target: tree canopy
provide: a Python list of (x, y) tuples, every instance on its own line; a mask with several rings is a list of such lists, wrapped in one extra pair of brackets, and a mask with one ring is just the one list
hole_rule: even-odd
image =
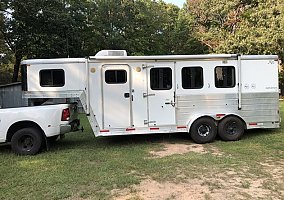
[[(24, 58), (47, 58), (70, 57), (81, 57), (94, 54), (101, 49), (126, 49), (130, 55), (188, 54), (219, 53), (266, 54), (278, 54), (283, 60), (284, 56), (284, 7), (281, 0), (188, 0), (182, 9), (172, 4), (168, 4), (160, 0), (52, 0), (1, 0), (0, 5), (0, 53), (5, 53), (5, 58), (1, 58), (0, 69), (8, 68), (14, 62), (12, 81), (16, 81), (18, 76), (20, 61)], [(7, 81), (0, 77), (2, 83)]]

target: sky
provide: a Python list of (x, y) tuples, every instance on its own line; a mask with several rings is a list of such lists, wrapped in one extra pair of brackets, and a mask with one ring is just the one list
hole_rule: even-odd
[(171, 3), (176, 5), (180, 7), (181, 9), (182, 7), (185, 2), (185, 0), (163, 0), (167, 3)]

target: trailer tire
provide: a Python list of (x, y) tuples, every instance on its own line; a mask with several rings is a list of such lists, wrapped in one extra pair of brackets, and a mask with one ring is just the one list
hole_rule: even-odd
[(23, 128), (19, 130), (15, 132), (15, 133), (12, 137), (11, 141), (11, 145), (12, 149), (16, 154), (21, 155), (33, 155), (39, 152), (43, 143), (43, 139), (42, 134), (40, 130), (36, 128)]
[(192, 125), (190, 131), (191, 138), (192, 138), (194, 142), (201, 144), (208, 143), (214, 141), (215, 138), (217, 134), (217, 128), (214, 119), (208, 117), (204, 117), (196, 120)]
[(218, 128), (218, 133), (222, 140), (227, 141), (234, 141), (239, 140), (242, 136), (244, 132), (244, 125), (242, 121), (242, 120), (237, 117), (233, 116), (230, 116), (225, 118), (219, 123)]

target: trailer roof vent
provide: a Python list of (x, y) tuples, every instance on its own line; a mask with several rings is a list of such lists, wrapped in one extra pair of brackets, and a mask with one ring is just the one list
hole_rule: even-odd
[(97, 56), (127, 56), (127, 54), (126, 50), (103, 50), (99, 51), (96, 55)]

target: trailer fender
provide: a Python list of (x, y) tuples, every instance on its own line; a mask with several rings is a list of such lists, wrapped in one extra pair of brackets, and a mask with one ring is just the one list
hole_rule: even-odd
[(218, 120), (218, 122), (220, 122), (224, 119), (228, 117), (235, 117), (240, 119), (243, 123), (245, 129), (247, 129), (247, 124), (243, 118), (239, 115), (234, 113), (230, 113), (232, 114), (226, 114), (225, 116)]
[[(216, 121), (214, 117), (216, 115), (212, 115), (206, 114), (208, 115), (194, 115), (190, 120), (187, 125), (187, 131), (189, 134), (192, 125), (196, 120), (204, 117), (208, 117), (214, 119), (212, 120)], [(217, 121), (216, 124), (217, 126)]]

